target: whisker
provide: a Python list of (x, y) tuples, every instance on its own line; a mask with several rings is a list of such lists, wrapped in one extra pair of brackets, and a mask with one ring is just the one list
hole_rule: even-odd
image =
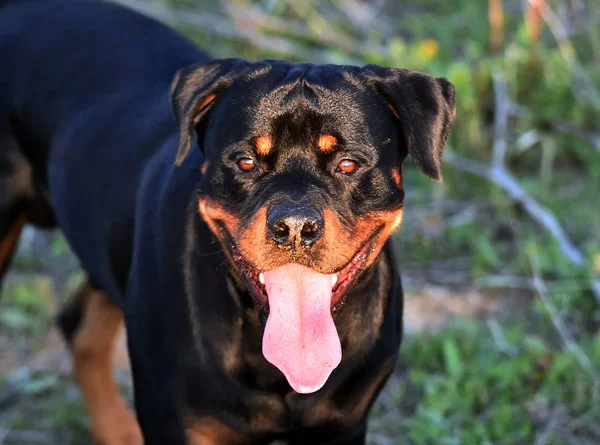
[(207, 257), (209, 256), (218, 254), (224, 252), (224, 251), (222, 248), (213, 252), (207, 253), (199, 253), (196, 255), (203, 257)]
[(215, 268), (214, 272), (215, 276), (218, 271), (220, 267), (221, 268), (224, 264), (226, 264), (228, 260), (226, 259), (222, 262)]

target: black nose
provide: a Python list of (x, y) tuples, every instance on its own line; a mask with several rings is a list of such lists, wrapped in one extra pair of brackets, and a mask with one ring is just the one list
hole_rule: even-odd
[(267, 228), (269, 237), (279, 245), (296, 245), (311, 246), (322, 236), (324, 224), (324, 220), (322, 215), (318, 210), (311, 206), (307, 205), (301, 205), (281, 204), (270, 209), (267, 216)]

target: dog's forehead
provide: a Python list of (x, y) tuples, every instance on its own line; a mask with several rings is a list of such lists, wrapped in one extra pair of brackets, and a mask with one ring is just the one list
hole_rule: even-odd
[(249, 90), (255, 90), (254, 105), (258, 110), (263, 109), (271, 110), (276, 109), (287, 110), (303, 106), (326, 112), (330, 112), (350, 106), (364, 105), (373, 96), (373, 92), (366, 83), (362, 81), (360, 68), (353, 66), (303, 64), (276, 62), (258, 76), (248, 76), (246, 86)]
[(232, 142), (251, 135), (256, 136), (272, 132), (275, 126), (282, 122), (299, 127), (305, 126), (307, 130), (331, 132), (363, 143), (380, 137), (383, 125), (390, 127), (389, 111), (382, 100), (362, 76), (360, 68), (353, 66), (304, 64), (275, 61), (266, 66), (257, 64), (257, 68), (232, 85), (227, 95), (226, 103), (222, 110), (223, 118), (236, 123), (227, 137)]

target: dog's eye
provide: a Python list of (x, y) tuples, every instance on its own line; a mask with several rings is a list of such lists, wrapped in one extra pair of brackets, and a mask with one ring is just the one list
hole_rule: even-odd
[(240, 170), (248, 172), (254, 170), (256, 166), (254, 160), (250, 158), (242, 158), (237, 161), (237, 165)]
[(338, 165), (337, 170), (343, 173), (343, 174), (350, 175), (356, 172), (359, 166), (358, 162), (355, 161), (350, 159), (343, 159)]

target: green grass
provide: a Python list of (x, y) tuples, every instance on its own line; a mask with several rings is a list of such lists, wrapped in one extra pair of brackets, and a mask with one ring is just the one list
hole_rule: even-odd
[(0, 312), (0, 323), (12, 331), (22, 335), (28, 332), (36, 333), (47, 329), (50, 324), (57, 305), (57, 299), (54, 293), (52, 279), (48, 277), (38, 277), (9, 284), (3, 290), (3, 295), (2, 309)]
[[(565, 443), (569, 435), (592, 441), (600, 440), (596, 426), (600, 420), (599, 400), (600, 381), (578, 362), (577, 358), (561, 344), (552, 344), (557, 340), (544, 316), (535, 312), (507, 322), (503, 326), (506, 344), (499, 345), (485, 324), (466, 320), (457, 326), (435, 335), (419, 334), (408, 338), (402, 348), (401, 358), (402, 366), (408, 369), (403, 375), (396, 399), (397, 416), (387, 427), (387, 435), (398, 438), (398, 443), (433, 444), (532, 444), (540, 433), (540, 427), (548, 424), (556, 416), (555, 439), (549, 443)], [(579, 346), (596, 369), (600, 369), (600, 336), (579, 341)], [(573, 422), (585, 416), (586, 421), (579, 424)], [(545, 331), (550, 335), (539, 334)]]
[(7, 436), (9, 440), (8, 444), (45, 443), (68, 444), (85, 444), (90, 442), (89, 435), (89, 425), (78, 389), (71, 378), (59, 378), (54, 373), (32, 371), (27, 368), (20, 368), (5, 376), (0, 383), (0, 405), (4, 395), (5, 401), (5, 406), (0, 417), (3, 421), (0, 426), (10, 432)]

